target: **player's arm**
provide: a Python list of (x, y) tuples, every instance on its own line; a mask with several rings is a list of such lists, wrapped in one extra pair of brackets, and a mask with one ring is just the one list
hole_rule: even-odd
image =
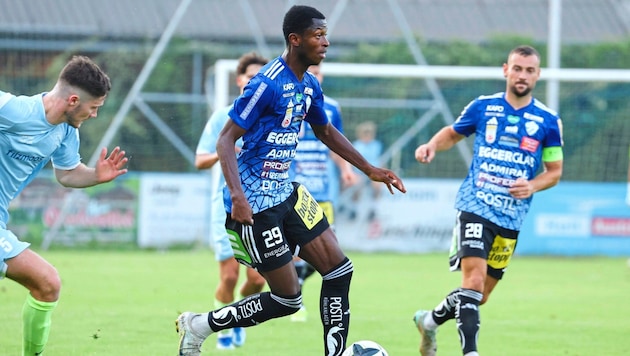
[(448, 150), (465, 137), (465, 136), (456, 132), (453, 126), (446, 126), (439, 131), (426, 143), (419, 146), (418, 147), (415, 152), (415, 157), (418, 162), (423, 163), (430, 163), (435, 156), (436, 152), (441, 151)]
[(55, 176), (59, 183), (65, 187), (74, 188), (81, 188), (93, 186), (102, 183), (108, 182), (127, 172), (126, 166), (128, 159), (125, 155), (125, 151), (123, 151), (117, 146), (107, 158), (107, 148), (102, 149), (98, 160), (94, 168), (88, 167), (82, 163), (73, 169), (69, 170), (64, 170), (55, 168)]
[[(559, 181), (561, 177), (563, 168), (563, 160), (544, 161), (543, 163), (544, 171), (532, 179), (529, 180), (522, 178), (517, 179), (508, 192), (514, 197), (518, 199), (524, 199), (528, 198), (535, 193), (555, 186)], [(545, 148), (545, 150), (560, 150), (561, 153), (561, 147), (553, 147), (549, 148)]]
[(216, 147), (221, 168), (226, 181), (226, 184), (229, 190), (232, 202), (232, 210), (231, 215), (234, 220), (247, 225), (253, 225), (253, 212), (244, 194), (241, 184), (236, 157), (236, 153), (235, 142), (247, 131), (237, 125), (230, 118), (226, 123), (219, 136)]
[(198, 153), (195, 157), (195, 167), (198, 169), (208, 169), (210, 168), (219, 161), (219, 157), (217, 153)]
[(392, 185), (401, 192), (406, 192), (402, 180), (389, 170), (376, 167), (370, 164), (352, 145), (345, 136), (338, 131), (332, 124), (328, 123), (324, 125), (318, 125), (310, 124), (317, 138), (321, 141), (334, 152), (366, 174), (371, 180), (385, 183), (393, 195)]

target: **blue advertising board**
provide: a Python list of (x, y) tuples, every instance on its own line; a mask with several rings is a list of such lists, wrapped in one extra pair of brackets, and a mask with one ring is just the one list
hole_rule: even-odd
[(630, 208), (625, 201), (627, 183), (592, 183), (560, 182), (557, 186), (535, 194), (531, 208), (519, 236), (517, 253), (523, 255), (554, 255), (577, 256), (585, 255), (630, 256)]

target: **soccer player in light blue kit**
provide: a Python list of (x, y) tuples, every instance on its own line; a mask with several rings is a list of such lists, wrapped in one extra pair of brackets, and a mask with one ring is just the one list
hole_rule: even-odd
[[(226, 183), (218, 165), (212, 173), (211, 192), (211, 222), (210, 226), (212, 243), (216, 259), (219, 263), (219, 281), (215, 293), (215, 309), (231, 304), (234, 300), (234, 293), (239, 277), (240, 264), (236, 261), (225, 226), (226, 213), (223, 202), (223, 187)], [(221, 130), (229, 118), (228, 114), (233, 105), (229, 105), (214, 112), (208, 121), (201, 136), (196, 150), (195, 165), (197, 169), (211, 169), (219, 160), (216, 150), (216, 144)], [(236, 83), (242, 95), (243, 89), (250, 79), (269, 61), (253, 51), (240, 56), (236, 70)], [(242, 327), (223, 330), (217, 333), (217, 349), (230, 349), (243, 346), (245, 339), (245, 331)], [(264, 278), (254, 269), (246, 267), (246, 279), (240, 289), (240, 296), (244, 298), (249, 295), (258, 293), (263, 289), (265, 282)], [(237, 147), (242, 146), (242, 141), (238, 140)]]
[(62, 186), (73, 188), (83, 188), (110, 181), (127, 172), (125, 152), (116, 147), (106, 159), (107, 149), (103, 148), (95, 167), (91, 168), (82, 163), (79, 154), (79, 128), (84, 121), (97, 116), (98, 109), (103, 105), (111, 86), (108, 76), (89, 58), (82, 56), (75, 56), (64, 66), (52, 91), (30, 96), (16, 96), (0, 90), (0, 167), (0, 268), (0, 278), (6, 277), (17, 282), (29, 290), (22, 312), (23, 320), (23, 355), (42, 355), (49, 336), (52, 313), (58, 302), (61, 284), (57, 269), (29, 248), (30, 244), (19, 240), (6, 226), (9, 220), (8, 205), (51, 159), (57, 180)]
[(453, 290), (431, 311), (418, 310), (413, 318), (421, 335), (420, 353), (424, 356), (435, 356), (437, 347), (436, 338), (436, 327), (455, 317), (464, 356), (478, 356), (477, 341), (480, 325), (479, 306), (485, 303), (507, 268), (515, 249), (520, 228), (531, 204), (534, 193), (555, 186), (561, 177), (563, 163), (561, 121), (557, 114), (532, 96), (532, 92), (540, 75), (540, 54), (531, 46), (519, 46), (511, 51), (503, 68), (506, 84), (505, 92), (479, 97), (467, 105), (454, 124), (443, 128), (426, 143), (416, 148), (415, 157), (421, 163), (430, 163), (437, 152), (449, 149), (466, 136), (475, 134), (474, 153), (469, 172), (458, 191), (455, 206), (458, 212), (450, 255), (451, 270), (462, 270), (462, 287)]
[[(310, 125), (302, 123), (298, 137), (299, 141), (296, 150), (296, 155), (290, 170), (292, 180), (306, 186), (313, 197), (321, 206), (330, 225), (334, 227), (336, 200), (339, 194), (340, 188), (340, 177), (345, 187), (356, 184), (359, 178), (349, 163), (333, 152), (322, 142), (316, 136)], [(338, 102), (324, 94), (324, 110), (329, 121), (339, 132), (343, 134), (343, 125), (340, 106)], [(314, 268), (303, 260), (296, 257), (294, 262), (298, 276), (299, 283), (303, 286), (304, 281), (315, 272)], [(303, 306), (299, 311), (291, 315), (291, 321), (304, 322), (308, 319), (307, 309)], [(307, 70), (316, 77), (321, 85), (323, 81), (320, 65), (313, 65)]]
[[(307, 71), (308, 67), (324, 60), (328, 45), (326, 19), (316, 8), (295, 5), (284, 16), (283, 29), (286, 46), (284, 53), (262, 68), (246, 87), (243, 94), (236, 100), (218, 140), (217, 150), (227, 186), (224, 196), (227, 213), (226, 227), (229, 232), (236, 260), (255, 268), (266, 278), (270, 291), (253, 295), (225, 307), (205, 313), (183, 312), (175, 322), (180, 337), (179, 354), (184, 356), (199, 355), (202, 343), (211, 333), (234, 327), (248, 327), (297, 312), (302, 304), (302, 296), (293, 262), (293, 255), (295, 251), (321, 274), (320, 312), (323, 329), (324, 355), (339, 356), (345, 350), (350, 319), (349, 294), (353, 264), (340, 248), (334, 232), (330, 227), (320, 206), (304, 186), (290, 181), (288, 172), (295, 154), (300, 126), (306, 121), (317, 135), (328, 147), (374, 180), (384, 182), (393, 194), (393, 187), (405, 193), (403, 182), (392, 172), (369, 164), (352, 146), (350, 142), (329, 123), (323, 108), (323, 94), (317, 79)], [(236, 140), (243, 137), (243, 146), (237, 159), (234, 148)]]

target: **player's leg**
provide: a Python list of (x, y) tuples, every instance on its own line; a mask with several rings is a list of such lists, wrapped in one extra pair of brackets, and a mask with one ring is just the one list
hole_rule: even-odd
[(290, 206), (285, 202), (275, 207), (254, 215), (255, 226), (246, 226), (227, 218), (226, 227), (229, 233), (235, 258), (241, 263), (256, 268), (263, 276), (267, 282), (271, 291), (254, 294), (224, 307), (205, 313), (181, 313), (176, 322), (176, 328), (180, 336), (179, 355), (199, 355), (202, 344), (211, 333), (233, 328), (254, 326), (270, 319), (292, 314), (299, 309), (302, 299), (296, 273), (292, 263), (292, 254), (284, 233), (282, 220)]
[(322, 276), (322, 282), (320, 296), (320, 314), (324, 331), (324, 341), (326, 355), (340, 355), (345, 348), (350, 324), (349, 299), (349, 292), (353, 269), (352, 263), (340, 249), (335, 235), (331, 228), (327, 228), (321, 235), (302, 247), (300, 255), (317, 269)]
[[(246, 267), (246, 279), (242, 285), (240, 289), (240, 293), (241, 299), (253, 294), (260, 293), (265, 286), (266, 282), (263, 276), (254, 269), (250, 267)], [(233, 328), (232, 344), (237, 347), (243, 346), (246, 338), (246, 332), (244, 328), (240, 327)]]
[[(216, 259), (219, 264), (219, 280), (215, 291), (214, 308), (219, 309), (234, 302), (234, 294), (237, 282), (238, 282), (240, 265), (234, 257), (229, 238), (225, 230), (225, 226), (213, 226), (212, 231), (212, 243)], [(216, 348), (220, 350), (234, 349), (233, 338), (234, 334), (232, 329), (227, 329), (217, 333), (217, 337)], [(214, 220), (212, 224), (218, 224)]]
[(463, 353), (465, 355), (473, 355), (477, 350), (477, 341), (480, 328), (480, 317), (479, 308), (483, 295), (483, 291), (487, 268), (487, 263), (485, 258), (469, 256), (462, 258), (461, 262), (462, 280), (462, 287), (458, 295), (458, 299), (455, 308), (455, 317), (456, 321)]
[(52, 313), (57, 304), (61, 286), (60, 278), (55, 268), (40, 256), (28, 248), (29, 244), (19, 241), (9, 230), (0, 230), (0, 278), (6, 273), (6, 277), (26, 287), (30, 291), (22, 308), (23, 326), (23, 355), (34, 355), (43, 352), (50, 332)]

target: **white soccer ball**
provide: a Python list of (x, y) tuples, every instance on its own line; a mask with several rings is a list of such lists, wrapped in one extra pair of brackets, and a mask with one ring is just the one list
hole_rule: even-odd
[(373, 341), (367, 340), (362, 340), (352, 343), (342, 354), (342, 356), (388, 356), (387, 352), (382, 346), (377, 343)]

